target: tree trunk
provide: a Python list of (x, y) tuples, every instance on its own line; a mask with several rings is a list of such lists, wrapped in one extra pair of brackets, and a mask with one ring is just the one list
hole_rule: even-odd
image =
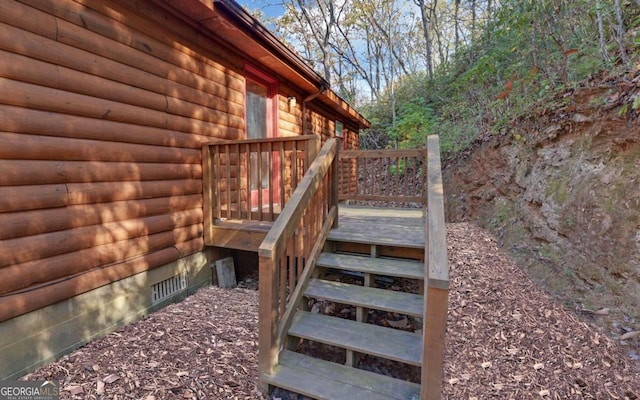
[(433, 78), (433, 70), (432, 53), (430, 33), (430, 21), (429, 19), (430, 17), (427, 13), (424, 0), (416, 0), (416, 4), (420, 8), (421, 14), (421, 19), (423, 30), (425, 43), (426, 55), (426, 59), (425, 61), (427, 65), (428, 76), (431, 81)]
[(629, 65), (629, 59), (626, 53), (624, 42), (624, 32), (625, 34), (624, 24), (622, 16), (622, 11), (621, 7), (620, 0), (614, 0), (614, 4), (616, 16), (617, 23), (616, 30), (616, 40), (618, 43), (621, 57), (624, 63), (627, 68)]
[(475, 36), (476, 26), (476, 21), (477, 17), (476, 12), (476, 0), (472, 0), (471, 3), (472, 20), (471, 23), (471, 34), (469, 56), (471, 64), (473, 62), (475, 57), (474, 54), (474, 45), (476, 34)]
[[(601, 6), (599, 0), (596, 4), (596, 11), (598, 27), (599, 35), (600, 48), (602, 53), (603, 61), (607, 63), (611, 61), (610, 60), (606, 47), (606, 42), (603, 25)], [(640, 3), (640, 0), (636, 0), (639, 1)]]
[(471, 3), (472, 20), (471, 23), (471, 41), (473, 42), (475, 39), (476, 23), (477, 19), (476, 6), (476, 0), (472, 0)]
[(454, 33), (455, 31), (454, 49), (455, 53), (457, 53), (459, 49), (460, 37), (460, 33), (459, 12), (460, 0), (454, 0)]
[[(307, 26), (311, 29), (312, 34), (322, 54), (323, 71), (325, 80), (331, 84), (331, 62), (330, 41), (333, 30), (337, 24), (335, 13), (333, 0), (328, 0), (324, 3), (325, 9), (319, 0), (317, 5), (323, 16), (322, 27), (315, 23), (308, 11), (307, 6), (303, 0), (296, 0), (298, 6), (303, 16)], [(300, 20), (301, 25), (305, 25)]]
[(448, 56), (447, 55), (448, 51), (445, 51), (438, 19), (437, 14), (437, 0), (434, 0), (433, 4), (430, 10), (431, 18), (433, 22), (434, 30), (436, 37), (439, 58), (439, 64), (446, 64)]

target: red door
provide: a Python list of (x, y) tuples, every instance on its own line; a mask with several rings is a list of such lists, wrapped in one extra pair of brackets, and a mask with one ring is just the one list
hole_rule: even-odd
[[(247, 139), (257, 139), (277, 137), (277, 102), (275, 98), (277, 91), (277, 81), (272, 77), (250, 66), (246, 66), (246, 86), (245, 117)], [(255, 210), (259, 207), (268, 207), (271, 202), (279, 203), (280, 184), (279, 173), (279, 161), (277, 152), (262, 151), (261, 153), (251, 153), (249, 161), (249, 184), (251, 196), (251, 209)], [(270, 183), (273, 187), (270, 191)], [(270, 197), (273, 192), (273, 199)], [(266, 144), (263, 149), (267, 148)]]

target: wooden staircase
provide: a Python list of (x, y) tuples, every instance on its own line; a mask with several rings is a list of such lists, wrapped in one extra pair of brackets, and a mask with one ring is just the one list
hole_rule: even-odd
[[(262, 380), (266, 383), (317, 399), (386, 399), (409, 400), (420, 398), (420, 385), (357, 368), (359, 354), (365, 354), (420, 367), (422, 363), (422, 334), (376, 325), (367, 320), (368, 310), (378, 310), (422, 319), (424, 302), (423, 295), (402, 292), (375, 287), (375, 277), (405, 278), (423, 281), (424, 275), (424, 261), (393, 258), (378, 258), (379, 253), (390, 244), (388, 238), (382, 238), (375, 233), (383, 231), (384, 227), (367, 225), (372, 233), (347, 231), (343, 228), (333, 229), (329, 234), (325, 250), (318, 258), (315, 277), (309, 280), (304, 291), (305, 299), (322, 300), (356, 307), (355, 320), (347, 319), (300, 310), (296, 312), (288, 332), (288, 343), (297, 344), (302, 339), (345, 349), (346, 365), (326, 361), (296, 352), (292, 345), (286, 346), (279, 355), (279, 363), (272, 373), (263, 375)], [(345, 283), (321, 278), (321, 276), (335, 276), (335, 272), (361, 275), (363, 285)], [(396, 239), (393, 243), (395, 251), (409, 253), (418, 246), (423, 252), (424, 242), (417, 244), (411, 241), (400, 242)], [(336, 248), (347, 247), (355, 242), (361, 250), (365, 243), (370, 250), (368, 254), (344, 254), (333, 252)]]
[[(259, 247), (259, 356), (260, 388), (267, 393), (274, 385), (315, 399), (348, 400), (369, 399), (436, 400), (441, 398), (444, 343), (447, 314), (449, 275), (446, 246), (443, 197), (438, 138), (432, 135), (428, 139), (428, 155), (422, 151), (414, 151), (421, 158), (408, 162), (406, 153), (393, 150), (388, 151), (356, 152), (348, 157), (383, 158), (395, 158), (392, 165), (405, 165), (413, 180), (426, 175), (427, 195), (420, 198), (424, 207), (412, 210), (346, 207), (338, 204), (338, 142), (334, 139), (327, 140)], [(361, 369), (359, 363), (363, 355), (405, 364), (410, 368), (420, 368), (414, 383)], [(317, 343), (344, 350), (344, 363), (331, 362), (305, 354), (301, 342)], [(309, 300), (340, 304), (355, 308), (355, 318), (348, 319), (309, 311)], [(415, 332), (377, 325), (370, 316), (379, 312), (405, 316), (421, 329)], [(377, 278), (418, 280), (416, 293), (402, 293), (376, 284)], [(416, 196), (374, 195), (369, 192), (354, 200), (416, 201)], [(328, 278), (334, 271), (361, 277), (361, 284), (338, 282)], [(358, 165), (382, 165), (373, 161), (361, 163), (356, 159)], [(380, 181), (375, 187), (384, 187)]]

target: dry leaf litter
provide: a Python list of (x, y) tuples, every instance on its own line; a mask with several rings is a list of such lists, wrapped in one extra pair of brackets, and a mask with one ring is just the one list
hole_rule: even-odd
[[(451, 274), (449, 316), (447, 329), (443, 399), (638, 399), (640, 395), (640, 368), (625, 355), (625, 341), (640, 340), (632, 334), (616, 342), (556, 303), (522, 273), (488, 233), (470, 224), (449, 224), (448, 229), (448, 245)], [(266, 399), (257, 389), (257, 365), (258, 297), (255, 280), (248, 279), (236, 289), (205, 288), (180, 303), (172, 305), (103, 338), (98, 339), (25, 377), (30, 380), (54, 379), (62, 383), (62, 399)], [(381, 359), (361, 357), (360, 368), (415, 381), (419, 371)], [(413, 319), (382, 313), (370, 313), (371, 322), (412, 330), (419, 327)], [(300, 344), (300, 349), (339, 362), (345, 360), (343, 351), (308, 342)], [(341, 305), (321, 303), (312, 305), (318, 311), (350, 319), (351, 310)], [(285, 400), (302, 400), (307, 398), (277, 389), (270, 398)], [(405, 285), (403, 281), (381, 281), (379, 285)]]

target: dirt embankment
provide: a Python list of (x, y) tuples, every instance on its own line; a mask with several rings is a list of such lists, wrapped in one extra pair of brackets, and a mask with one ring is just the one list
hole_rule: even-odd
[[(485, 138), (476, 142), (471, 150), (446, 163), (444, 171), (447, 217), (451, 221), (472, 221), (494, 232), (527, 273), (568, 308), (573, 308), (595, 324), (600, 325), (614, 338), (640, 330), (640, 117), (640, 75), (634, 79), (626, 77), (566, 92), (542, 110), (532, 112), (528, 118), (513, 122), (509, 132)], [(637, 360), (640, 347), (640, 337), (626, 341), (629, 356)]]

